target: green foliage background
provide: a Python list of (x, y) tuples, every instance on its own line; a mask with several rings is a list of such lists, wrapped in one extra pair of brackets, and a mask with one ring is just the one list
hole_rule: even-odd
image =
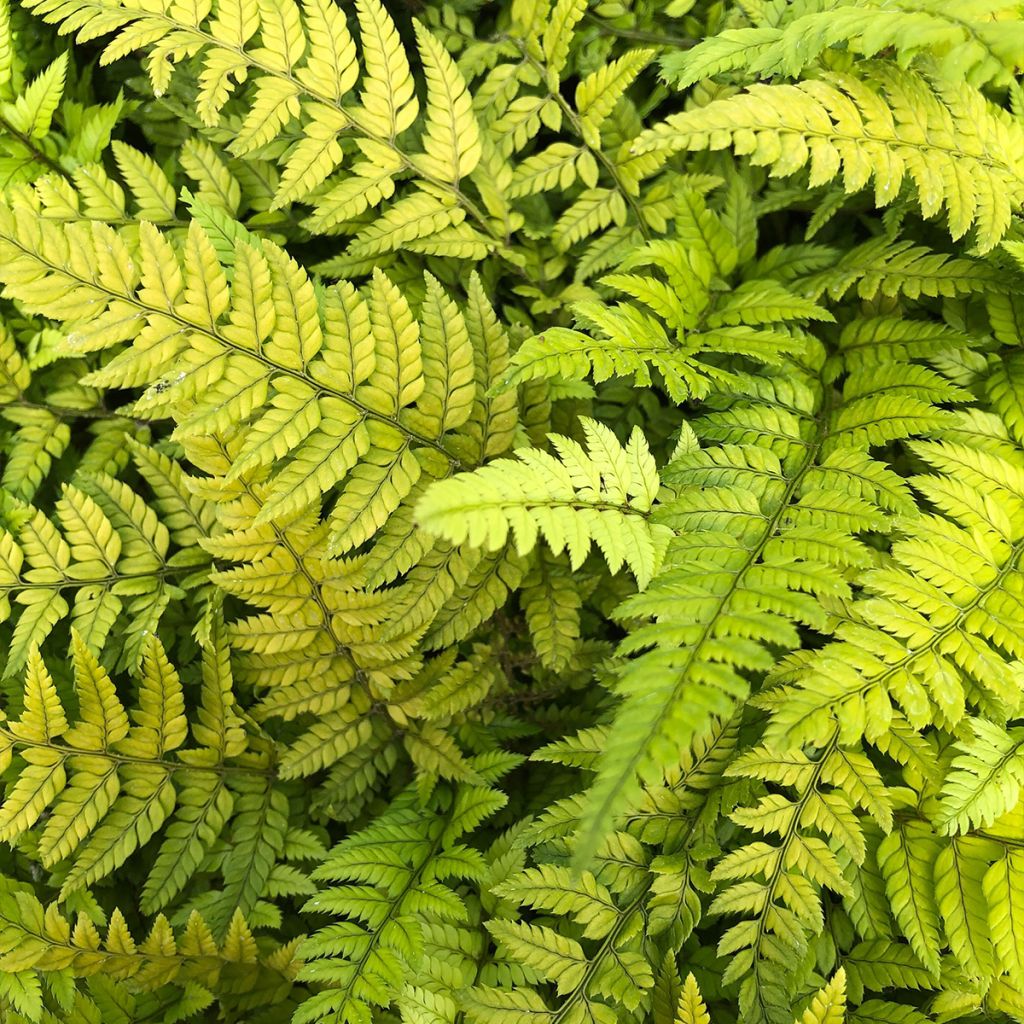
[(341, 0), (0, 0), (0, 1019), (5, 1024), (314, 1024), (896, 1024), (1024, 1020), (1024, 192), (1024, 6), (1004, 0)]

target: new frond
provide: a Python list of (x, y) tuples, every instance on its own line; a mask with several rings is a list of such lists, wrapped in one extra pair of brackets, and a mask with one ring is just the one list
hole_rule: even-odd
[(572, 568), (578, 568), (596, 543), (613, 573), (626, 563), (643, 588), (659, 564), (668, 531), (647, 522), (659, 487), (657, 468), (642, 436), (637, 430), (623, 447), (608, 428), (585, 417), (581, 422), (586, 441), (586, 450), (570, 438), (553, 434), (550, 439), (559, 457), (534, 449), (517, 449), (515, 459), (499, 459), (470, 474), (461, 474), (432, 486), (417, 505), (417, 517), (423, 528), (454, 543), (497, 550), (506, 544), (510, 531), (519, 554), (529, 553), (543, 536), (556, 555), (567, 550)]
[(537, 379), (594, 380), (597, 384), (616, 376), (632, 376), (635, 387), (658, 383), (677, 404), (725, 388), (731, 377), (729, 364), (723, 365), (722, 356), (772, 366), (801, 351), (805, 343), (799, 330), (805, 321), (831, 321), (831, 314), (816, 303), (794, 293), (779, 281), (755, 279), (743, 282), (730, 296), (722, 293), (715, 279), (728, 278), (738, 266), (739, 246), (718, 215), (711, 211), (698, 193), (687, 189), (674, 201), (675, 238), (660, 239), (638, 247), (600, 282), (628, 296), (628, 300), (609, 304), (587, 299), (571, 307), (579, 329), (553, 327), (527, 340), (514, 354), (502, 387)]

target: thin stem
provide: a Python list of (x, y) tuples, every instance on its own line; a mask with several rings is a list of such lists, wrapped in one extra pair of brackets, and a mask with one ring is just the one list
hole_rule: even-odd
[(584, 15), (586, 21), (595, 26), (601, 34), (612, 36), (656, 46), (689, 49), (696, 45), (698, 40), (692, 38), (676, 36), (671, 34), (652, 31), (619, 28), (604, 21), (592, 14), (588, 13)]
[(70, 176), (66, 170), (37, 146), (31, 138), (18, 130), (0, 113), (0, 127), (14, 138), (30, 152), (35, 159), (66, 180), (71, 181)]
[[(650, 239), (650, 235), (635, 197), (625, 186), (614, 163), (599, 146), (595, 147), (587, 143), (582, 124), (576, 111), (558, 91), (548, 88), (548, 95), (559, 107), (577, 135), (606, 170), (617, 189), (632, 212), (642, 236), (646, 239)], [(545, 67), (529, 54), (522, 40), (511, 40), (520, 48), (525, 61), (538, 72), (542, 80), (546, 79)]]
[(121, 754), (108, 749), (97, 749), (78, 747), (50, 740), (43, 742), (24, 739), (5, 728), (0, 728), (0, 735), (8, 746), (16, 749), (25, 748), (51, 750), (63, 759), (75, 757), (101, 758), (116, 765), (131, 764), (156, 766), (170, 774), (181, 772), (214, 774), (221, 776), (231, 773), (273, 778), (276, 774), (273, 768), (259, 768), (242, 764), (228, 764), (223, 762), (213, 765), (207, 765), (167, 760), (160, 757), (148, 758)]
[(0, 410), (12, 409), (17, 408), (48, 412), (62, 420), (79, 418), (98, 419), (122, 419), (128, 421), (132, 417), (127, 417), (101, 406), (82, 409), (53, 405), (42, 402), (36, 402), (25, 399), (19, 399), (6, 402), (0, 402)]

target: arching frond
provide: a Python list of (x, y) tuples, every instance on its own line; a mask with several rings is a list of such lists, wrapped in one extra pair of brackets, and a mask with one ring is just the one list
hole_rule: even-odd
[[(1004, 112), (987, 103), (980, 92), (962, 83), (935, 80), (882, 63), (860, 67), (858, 77), (833, 72), (792, 85), (753, 85), (745, 92), (672, 117), (647, 132), (635, 145), (638, 152), (720, 149), (730, 145), (757, 165), (768, 166), (774, 175), (788, 175), (809, 167), (811, 187), (827, 183), (841, 174), (844, 190), (855, 193), (873, 181), (875, 204), (885, 206), (897, 199), (905, 182), (912, 189), (924, 218), (945, 211), (951, 235), (958, 239), (975, 226), (979, 251), (991, 250), (1007, 232), (1012, 212), (1024, 201), (1024, 182), (1008, 154), (1021, 150), (1020, 127)], [(954, 138), (971, 140), (967, 147), (953, 142)]]

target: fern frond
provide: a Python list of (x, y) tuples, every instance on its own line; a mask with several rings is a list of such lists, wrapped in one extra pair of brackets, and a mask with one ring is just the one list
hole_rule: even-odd
[(81, 911), (73, 918), (55, 903), (44, 907), (24, 884), (5, 878), (0, 883), (0, 950), (3, 954), (3, 975), (6, 979), (21, 972), (35, 972), (48, 979), (92, 979), (103, 976), (119, 984), (119, 990), (129, 996), (164, 986), (187, 989), (195, 984), (242, 1008), (246, 1005), (246, 992), (259, 992), (263, 998), (280, 998), (288, 994), (297, 967), (293, 944), (261, 950), (242, 916), (237, 914), (222, 942), (217, 942), (202, 917), (194, 912), (177, 934), (162, 914), (156, 918), (147, 937), (134, 938), (121, 911), (114, 909), (103, 935), (97, 926), (102, 924)]
[[(374, 467), (348, 486), (336, 511), (340, 523), (358, 531), (355, 539), (339, 533), (334, 543), (343, 549), (358, 542), (412, 489), (425, 458), (431, 468), (438, 454), (454, 465), (459, 461), (444, 439), (472, 418), (476, 374), (471, 337), (460, 313), (431, 277), (421, 328), (400, 291), (382, 274), (376, 274), (368, 303), (347, 283), (330, 290), (322, 309), (309, 277), (280, 248), (252, 237), (237, 242), (231, 291), (208, 236), (193, 222), (181, 261), (168, 240), (146, 223), (141, 227), (138, 272), (125, 279), (110, 262), (114, 252), (127, 256), (126, 241), (105, 226), (77, 225), (26, 236), (14, 211), (2, 213), (7, 293), (32, 309), (66, 321), (69, 347), (84, 352), (134, 338), (136, 342), (87, 379), (102, 387), (152, 385), (135, 406), (138, 413), (154, 417), (175, 415), (178, 439), (224, 431), (241, 417), (252, 422), (251, 434), (231, 473), (276, 463), (279, 467), (256, 523), (291, 517), (345, 478), (364, 460)], [(62, 255), (72, 240), (94, 253), (93, 265), (68, 268)], [(146, 328), (134, 335), (139, 316)]]
[(858, 296), (864, 299), (901, 296), (912, 300), (924, 297), (958, 297), (976, 292), (1000, 294), (1007, 290), (1007, 278), (993, 265), (984, 261), (940, 253), (904, 240), (892, 242), (882, 236), (850, 248), (836, 262), (805, 277), (799, 283), (800, 291), (818, 299), (825, 291), (835, 300), (845, 297), (855, 285)]
[(1019, 850), (1007, 850), (986, 872), (982, 883), (985, 900), (989, 908), (988, 922), (997, 966), (1013, 979), (1019, 978), (1022, 970), (1021, 949), (1016, 937), (1024, 910), (1024, 858)]
[(327, 1019), (357, 1023), (366, 1019), (373, 1006), (385, 1006), (400, 998), (412, 975), (425, 969), (423, 958), (428, 955), (427, 932), (432, 925), (458, 924), (466, 920), (467, 908), (452, 883), (479, 877), (485, 867), (479, 852), (459, 841), (470, 828), (503, 805), (505, 797), (486, 786), (438, 789), (427, 813), (417, 806), (413, 791), (401, 796), (372, 825), (346, 839), (334, 849), (313, 877), (333, 884), (320, 890), (306, 905), (306, 911), (336, 915), (340, 920), (315, 932), (300, 945), (299, 954), (305, 961), (297, 977), (317, 984), (322, 989), (304, 1002), (293, 1019), (297, 1023)]
[(575, 103), (585, 141), (590, 145), (600, 145), (600, 129), (619, 100), (639, 73), (648, 65), (655, 54), (652, 50), (639, 49), (629, 51), (581, 80), (576, 88)]
[(524, 581), (520, 597), (534, 648), (545, 667), (556, 670), (567, 667), (580, 641), (580, 624), (581, 596), (571, 573), (564, 565), (564, 561), (541, 554), (530, 574)]
[[(5, 676), (22, 671), (33, 648), (42, 644), (57, 624), (68, 617), (85, 645), (99, 654), (114, 635), (122, 642), (120, 666), (137, 666), (147, 636), (155, 631), (173, 594), (185, 596), (180, 584), (209, 561), (199, 552), (170, 551), (170, 536), (151, 507), (119, 481), (100, 473), (79, 477), (78, 486), (66, 484), (54, 508), (60, 529), (39, 511), (28, 506), (17, 507), (8, 517), (7, 529), (0, 528), (0, 619), (12, 619), (19, 608), (5, 664)], [(189, 542), (193, 534), (177, 534), (176, 543)]]
[(846, 1017), (846, 973), (841, 967), (829, 982), (814, 998), (800, 1019), (800, 1024), (842, 1024)]
[(13, 74), (14, 53), (9, 6), (6, 0), (0, 6), (0, 97), (7, 99)]
[[(565, 865), (560, 848), (579, 826), (579, 801), (571, 799), (552, 806), (529, 830), (530, 845), (556, 849), (555, 862), (508, 872), (492, 890), (501, 897), (544, 913), (557, 909), (575, 919), (570, 942), (547, 926), (531, 926), (501, 917), (492, 924), (503, 950), (524, 976), (497, 977), (473, 989), (464, 1000), (468, 1019), (477, 1022), (517, 1019), (515, 1013), (537, 1014), (539, 1020), (570, 1020), (584, 1011), (600, 1019), (622, 1012), (634, 1012), (647, 1004), (655, 980), (649, 964), (655, 942), (668, 942), (674, 951), (689, 937), (701, 914), (700, 890), (708, 889), (701, 848), (708, 837), (700, 821), (700, 809), (710, 804), (737, 739), (735, 729), (723, 726), (689, 752), (679, 769), (645, 792), (630, 813), (623, 831), (607, 836), (591, 871), (576, 873)], [(591, 768), (604, 738), (604, 730), (590, 730), (541, 750), (534, 758)], [(547, 1010), (538, 973), (554, 982), (556, 1009)], [(649, 862), (650, 848), (673, 853)]]
[[(189, 458), (210, 476), (191, 481), (212, 502), (225, 529), (202, 543), (213, 555), (236, 564), (213, 575), (215, 585), (263, 613), (244, 615), (229, 624), (227, 632), (240, 680), (261, 688), (253, 713), (261, 720), (276, 718), (299, 724), (282, 747), (278, 771), (286, 778), (309, 775), (333, 765), (361, 764), (396, 736), (394, 722), (405, 726), (403, 745), (422, 779), (459, 776), (464, 768), (457, 746), (439, 729), (486, 697), (500, 679), (483, 654), (452, 666), (450, 646), (465, 638), (502, 604), (521, 579), (523, 569), (503, 552), (491, 559), (427, 542), (412, 523), (408, 505), (389, 520), (388, 529), (401, 528), (410, 543), (397, 558), (386, 533), (368, 553), (347, 559), (331, 557), (327, 540), (329, 522), (317, 523), (315, 507), (286, 526), (273, 523), (252, 526), (267, 491), (245, 475), (229, 480), (225, 475), (245, 435), (238, 434), (228, 449), (197, 439), (186, 444)], [(433, 704), (422, 688), (445, 681), (448, 668), (454, 677), (468, 673), (476, 681), (466, 705)], [(427, 660), (415, 648), (419, 642), (425, 651), (443, 650), (439, 658)], [(386, 706), (390, 717), (383, 722), (378, 711)]]
[[(834, 393), (821, 351), (804, 359), (818, 363), (819, 378), (795, 367), (777, 377), (750, 378), (750, 394), (722, 412), (712, 412), (683, 434), (679, 450), (662, 475), (677, 497), (664, 502), (654, 520), (674, 530), (662, 567), (645, 592), (626, 600), (616, 614), (623, 621), (654, 619), (633, 629), (619, 649), (626, 658), (615, 687), (624, 699), (593, 794), (589, 822), (591, 845), (639, 778), (648, 779), (713, 716), (728, 717), (749, 692), (749, 680), (772, 670), (775, 650), (800, 646), (799, 626), (829, 634), (828, 605), (849, 598), (848, 573), (870, 566), (872, 556), (857, 535), (865, 531), (889, 532), (892, 514), (911, 508), (906, 484), (869, 454), (872, 446), (941, 429), (949, 421), (939, 405), (954, 395), (933, 372), (909, 363), (889, 374), (865, 368), (849, 374), (840, 393)], [(877, 323), (879, 334), (902, 336), (901, 323)], [(698, 435), (712, 443), (707, 449), (698, 448)]]
[[(830, 733), (837, 721), (844, 741), (883, 738), (895, 706), (918, 728), (935, 720), (955, 727), (969, 706), (979, 706), (985, 715), (1000, 715), (996, 708), (1014, 700), (1019, 687), (1019, 641), (1003, 617), (1017, 605), (1021, 548), (1020, 526), (1024, 483), (1020, 453), (1013, 449), (998, 454), (959, 441), (914, 442), (914, 452), (935, 472), (914, 477), (913, 486), (937, 507), (937, 514), (919, 516), (903, 524), (904, 538), (895, 542), (893, 566), (869, 574), (864, 580), (873, 594), (854, 607), (851, 622), (838, 628), (836, 641), (810, 657), (806, 665), (778, 674), (785, 687), (785, 700), (774, 707), (768, 734), (777, 743), (798, 743)], [(898, 618), (890, 617), (896, 601), (903, 603)]]
[(472, 473), (462, 474), (434, 485), (417, 505), (417, 518), (423, 527), (455, 544), (465, 543), (493, 551), (504, 546), (511, 530), (520, 555), (529, 553), (542, 535), (557, 555), (567, 550), (572, 568), (578, 568), (596, 542), (613, 572), (628, 564), (642, 588), (657, 568), (668, 531), (648, 525), (646, 519), (658, 491), (657, 468), (641, 434), (636, 431), (624, 448), (609, 430), (591, 419), (581, 421), (588, 449), (567, 438), (555, 434), (551, 440), (560, 458), (529, 448), (516, 451), (518, 462), (501, 458)]
[(793, 4), (776, 25), (728, 29), (685, 52), (670, 53), (661, 60), (665, 78), (679, 87), (691, 86), (705, 77), (736, 72), (755, 78), (793, 77), (820, 60), (825, 50), (836, 48), (870, 58), (891, 49), (903, 67), (922, 54), (934, 56), (941, 74), (954, 81), (962, 77), (978, 88), (990, 81), (1004, 82), (1024, 56), (1024, 36), (1018, 23), (1006, 19), (1017, 9), (1005, 0), (978, 0), (959, 6), (953, 16), (946, 6), (933, 0), (904, 0), (893, 6), (878, 0), (858, 0), (850, 3), (828, 4)]
[[(460, 178), (472, 172), (479, 152), (474, 139), (478, 130), (460, 72), (426, 28), (418, 29), (418, 46), (428, 87), (428, 107), (420, 154), (404, 150), (395, 139), (415, 122), (418, 109), (412, 70), (393, 20), (378, 0), (361, 0), (358, 9), (360, 60), (341, 11), (316, 0), (297, 5), (291, 0), (280, 0), (247, 10), (226, 8), (213, 13), (145, 12), (109, 0), (86, 0), (72, 9), (43, 0), (30, 7), (39, 16), (85, 38), (116, 32), (103, 51), (103, 63), (115, 62), (135, 49), (148, 48), (147, 68), (154, 92), (160, 97), (168, 89), (175, 64), (185, 56), (202, 59), (195, 109), (205, 126), (216, 127), (237, 83), (247, 81), (248, 110), (231, 142), (232, 153), (245, 158), (275, 142), (295, 122), (300, 122), (299, 141), (287, 149), (273, 206), (308, 198), (332, 173), (345, 155), (337, 137), (342, 130), (354, 130), (362, 141), (369, 172), (390, 179), (411, 170), (426, 188), (443, 194), (482, 228), (481, 243), (484, 253), (493, 245), (494, 235), (486, 216), (459, 189)], [(419, 238), (442, 230), (435, 225), (422, 225)], [(357, 100), (350, 93), (362, 71), (362, 87)], [(366, 201), (375, 205), (386, 195), (380, 190)], [(453, 134), (454, 146), (442, 138), (444, 132)]]
[[(233, 695), (222, 649), (209, 651), (204, 668), (204, 687), (194, 734), (205, 745), (182, 749), (188, 733), (181, 683), (158, 641), (152, 638), (145, 650), (139, 679), (138, 706), (128, 717), (111, 680), (77, 632), (73, 636), (74, 676), (80, 716), (70, 724), (53, 680), (37, 652), (30, 657), (22, 714), (0, 728), (6, 764), (18, 757), (19, 770), (0, 807), (0, 834), (7, 843), (36, 828), (35, 856), (47, 868), (65, 862), (61, 892), (64, 897), (109, 875), (152, 838), (175, 815), (144, 889), (143, 904), (155, 909), (166, 904), (184, 887), (234, 812), (236, 818), (244, 809), (233, 800), (225, 773), (235, 772), (255, 777), (262, 792), (270, 788), (266, 760), (246, 753), (247, 741), (233, 706)], [(256, 902), (252, 899), (236, 904), (243, 912)]]
[[(660, 239), (640, 247), (601, 281), (630, 297), (634, 301), (605, 304), (591, 300), (574, 303), (572, 310), (581, 330), (553, 327), (527, 340), (517, 351), (502, 384), (506, 387), (530, 380), (548, 378), (579, 380), (591, 375), (597, 384), (615, 376), (632, 375), (636, 386), (650, 386), (657, 372), (658, 382), (675, 402), (704, 397), (730, 380), (729, 370), (714, 356), (733, 355), (772, 365), (803, 348), (797, 329), (803, 320), (831, 320), (831, 315), (821, 307), (789, 292), (783, 284), (768, 280), (747, 282), (733, 298), (720, 297), (713, 289), (714, 276), (731, 274), (738, 262), (738, 248), (721, 221), (694, 191), (684, 191), (677, 204), (676, 239)], [(630, 273), (641, 267), (652, 267), (658, 275)]]
[(1024, 761), (1016, 733), (1009, 734), (997, 725), (979, 718), (970, 718), (967, 724), (971, 733), (958, 746), (958, 753), (944, 782), (940, 810), (935, 824), (945, 833), (962, 832), (985, 827), (1018, 805), (1021, 786), (1024, 782)]
[[(68, 52), (61, 52), (10, 102), (5, 103), (0, 128), (0, 153), (8, 157), (20, 158), (23, 165), (12, 179), (26, 181), (57, 166), (43, 141), (51, 129), (54, 117), (64, 92), (68, 66)], [(11, 71), (11, 55), (9, 39), (9, 15), (4, 15), (5, 34), (8, 38), (5, 76), (9, 79)]]
[[(825, 743), (815, 762), (800, 752), (781, 754), (767, 747), (757, 747), (736, 759), (729, 772), (794, 790), (795, 796), (771, 791), (752, 806), (742, 807), (731, 815), (736, 823), (754, 833), (780, 837), (774, 842), (755, 840), (728, 853), (715, 867), (711, 877), (723, 885), (711, 907), (712, 913), (737, 914), (746, 919), (730, 927), (719, 940), (719, 954), (735, 953), (725, 979), (740, 981), (740, 1001), (747, 1019), (770, 1022), (787, 1019), (791, 969), (807, 955), (809, 935), (821, 930), (822, 916), (819, 892), (825, 887), (843, 895), (851, 890), (832, 848), (841, 843), (858, 863), (866, 856), (861, 825), (856, 811), (861, 808), (872, 814), (883, 829), (891, 828), (891, 803), (884, 784), (867, 758), (838, 749), (834, 739)], [(860, 779), (860, 792), (849, 784), (852, 777)]]
[(998, 847), (988, 840), (972, 837), (958, 837), (943, 845), (934, 860), (935, 899), (943, 920), (945, 936), (956, 959), (971, 976), (990, 981), (995, 973), (994, 953), (989, 926), (990, 915), (998, 912), (994, 906), (990, 909), (984, 888), (984, 880), (991, 866), (998, 858)]
[(1023, 8), (1009, 0), (659, 0), (652, 2), (389, 0), (30, 0), (13, 10), (0, 0), (0, 812), (0, 1018), (7, 1024), (284, 1024), (842, 1024), (1024, 1019), (1024, 638), (1024, 335)]
[[(1002, 111), (987, 103), (980, 92), (964, 84), (930, 80), (916, 72), (880, 64), (860, 66), (857, 76), (830, 73), (792, 85), (754, 85), (744, 93), (671, 117), (639, 138), (635, 146), (638, 152), (720, 149), (729, 146), (777, 175), (789, 175), (809, 166), (811, 187), (828, 183), (842, 173), (844, 190), (855, 193), (874, 180), (874, 202), (882, 207), (898, 199), (905, 181), (913, 188), (923, 217), (931, 217), (945, 209), (952, 238), (959, 238), (975, 226), (978, 251), (991, 250), (1008, 231), (1011, 214), (1024, 200), (1024, 178), (1005, 154), (1021, 149), (1021, 128)], [(966, 148), (954, 139), (971, 139)]]
[(711, 1024), (711, 1020), (696, 981), (691, 973), (687, 975), (680, 997), (675, 1017), (675, 1024)]
[(878, 992), (893, 988), (930, 991), (937, 987), (936, 980), (920, 963), (911, 949), (905, 943), (883, 940), (875, 940), (858, 943), (846, 959), (846, 969), (854, 983), (862, 984), (865, 989)]
[(7, 439), (7, 455), (0, 483), (9, 494), (22, 501), (31, 502), (54, 464), (66, 452), (71, 440), (71, 432), (68, 424), (52, 410), (33, 406), (27, 402), (23, 405), (13, 403), (2, 410), (2, 418), (16, 428)]
[(939, 971), (940, 931), (939, 910), (934, 887), (935, 861), (938, 854), (938, 843), (927, 825), (908, 824), (894, 830), (881, 841), (876, 854), (880, 872), (884, 880), (893, 916), (920, 961), (934, 974)]

